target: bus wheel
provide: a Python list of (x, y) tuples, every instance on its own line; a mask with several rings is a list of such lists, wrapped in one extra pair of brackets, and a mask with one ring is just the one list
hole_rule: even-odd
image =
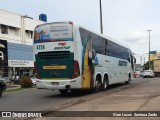
[(128, 79), (129, 80), (125, 82), (125, 84), (129, 84), (130, 80), (131, 82), (131, 77), (129, 73)]
[(68, 89), (63, 89), (65, 90), (59, 90), (59, 92), (63, 95), (67, 95), (68, 93)]
[(103, 91), (107, 90), (108, 86), (108, 81), (106, 77), (105, 77), (103, 82), (102, 89)]
[(99, 78), (97, 78), (95, 84), (95, 92), (101, 91), (100, 90), (102, 86), (101, 82), (100, 82)]

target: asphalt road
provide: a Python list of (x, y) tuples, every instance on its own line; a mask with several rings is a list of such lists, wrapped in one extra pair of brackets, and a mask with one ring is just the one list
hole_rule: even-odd
[(49, 90), (39, 90), (35, 88), (33, 89), (23, 90), (15, 92), (5, 93), (4, 93), (0, 99), (0, 111), (46, 111), (60, 109), (80, 103), (91, 100), (95, 99), (104, 95), (111, 94), (114, 92), (120, 91), (121, 90), (128, 89), (131, 87), (136, 87), (136, 85), (145, 83), (146, 82), (151, 80), (149, 79), (156, 79), (154, 78), (138, 78), (136, 79), (131, 81), (131, 83), (126, 85), (124, 84), (119, 84), (111, 86), (107, 91), (104, 91), (96, 93), (90, 93), (84, 92), (78, 95), (72, 94), (70, 94), (66, 96), (61, 95), (58, 90), (53, 91)]

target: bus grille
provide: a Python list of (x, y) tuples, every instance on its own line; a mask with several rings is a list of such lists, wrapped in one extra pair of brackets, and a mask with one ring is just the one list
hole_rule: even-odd
[(49, 59), (62, 58), (68, 58), (70, 54), (70, 51), (51, 51), (49, 52), (39, 52), (38, 55), (40, 59)]

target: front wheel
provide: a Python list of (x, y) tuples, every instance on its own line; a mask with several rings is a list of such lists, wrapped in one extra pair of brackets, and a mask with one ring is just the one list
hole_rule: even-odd
[(131, 77), (129, 73), (128, 79), (129, 80), (125, 82), (125, 84), (129, 84), (131, 80)]
[(59, 90), (59, 92), (63, 95), (67, 95), (68, 93), (68, 89), (63, 89), (65, 90)]

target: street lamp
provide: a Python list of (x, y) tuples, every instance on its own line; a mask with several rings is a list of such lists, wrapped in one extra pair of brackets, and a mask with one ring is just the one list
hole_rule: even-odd
[(100, 6), (100, 26), (101, 34), (103, 34), (103, 29), (102, 16), (102, 9), (101, 0), (99, 0)]
[(149, 33), (149, 70), (150, 68), (150, 32), (153, 30), (147, 30)]

